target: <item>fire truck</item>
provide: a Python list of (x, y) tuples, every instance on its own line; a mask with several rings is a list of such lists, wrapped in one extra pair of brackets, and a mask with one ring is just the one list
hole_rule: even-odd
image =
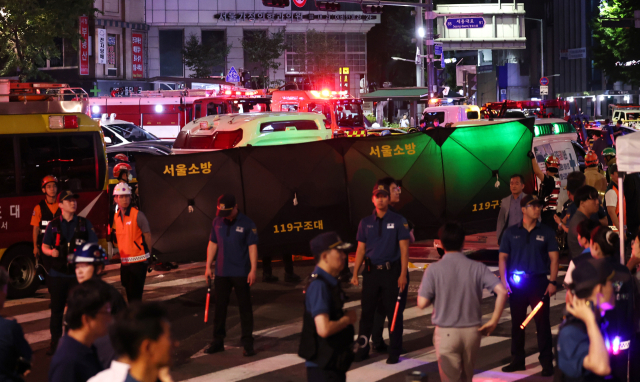
[(31, 220), (33, 208), (44, 198), (41, 188), (41, 181), (47, 174), (57, 177), (59, 191), (70, 190), (80, 195), (77, 213), (91, 221), (102, 245), (106, 247), (109, 207), (106, 151), (101, 126), (88, 115), (88, 95), (82, 89), (69, 87), (63, 84), (23, 83), (0, 80), (0, 264), (8, 270), (10, 280), (8, 292), (11, 298), (23, 298), (34, 294), (40, 285), (39, 277), (44, 271), (34, 254), (33, 231)]
[(569, 110), (569, 102), (558, 99), (550, 99), (552, 100), (529, 101), (515, 101), (509, 100), (498, 102), (490, 102), (485, 104), (481, 109), (481, 115), (484, 119), (507, 118), (519, 118), (527, 116), (534, 116), (538, 118), (544, 118), (553, 117), (553, 113), (551, 109), (560, 109), (563, 118)]
[(627, 105), (629, 104), (621, 105), (613, 104), (609, 106), (609, 114), (614, 123), (620, 120), (629, 127), (638, 128), (640, 121), (640, 105)]
[(319, 91), (313, 90), (308, 91), (300, 90), (277, 90), (272, 93), (272, 102), (271, 106), (273, 111), (312, 112), (324, 114), (325, 118), (325, 125), (332, 130), (334, 136), (359, 137), (367, 136), (367, 131), (364, 123), (363, 106), (363, 100), (350, 97), (346, 91), (339, 92), (326, 90)]
[(254, 106), (261, 102), (254, 100), (259, 98), (266, 98), (261, 91), (232, 87), (226, 87), (219, 90), (194, 89), (143, 91), (138, 94), (133, 94), (129, 97), (93, 97), (89, 99), (91, 115), (94, 118), (100, 118), (104, 114), (110, 115), (115, 114), (118, 119), (136, 124), (161, 139), (174, 140), (185, 125), (194, 119), (203, 115), (220, 114), (251, 111), (253, 107), (269, 108), (269, 102), (264, 99), (261, 106)]

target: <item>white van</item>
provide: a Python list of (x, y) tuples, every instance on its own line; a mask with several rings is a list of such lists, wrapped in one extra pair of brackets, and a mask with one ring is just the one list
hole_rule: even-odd
[(463, 121), (476, 120), (480, 120), (480, 110), (478, 106), (474, 105), (453, 105), (449, 106), (437, 106), (424, 108), (423, 119), (429, 127), (436, 118), (439, 123), (439, 127), (443, 127), (448, 123), (455, 123)]

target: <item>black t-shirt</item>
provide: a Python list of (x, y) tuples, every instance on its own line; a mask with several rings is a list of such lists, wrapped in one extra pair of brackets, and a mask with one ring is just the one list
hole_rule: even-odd
[(94, 346), (87, 347), (66, 334), (60, 340), (59, 345), (51, 361), (48, 378), (49, 382), (85, 382), (92, 377), (104, 369), (100, 363)]

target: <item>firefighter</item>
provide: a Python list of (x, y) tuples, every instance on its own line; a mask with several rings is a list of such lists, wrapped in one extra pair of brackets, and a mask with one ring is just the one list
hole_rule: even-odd
[(598, 191), (600, 195), (604, 195), (607, 189), (607, 183), (606, 179), (599, 170), (598, 166), (599, 162), (597, 154), (593, 151), (588, 151), (584, 157), (586, 168), (584, 172), (586, 180), (586, 184), (593, 187)]
[(58, 181), (56, 177), (52, 175), (47, 175), (42, 180), (41, 185), (42, 191), (45, 196), (34, 209), (31, 220), (31, 224), (33, 227), (34, 256), (42, 262), (45, 269), (48, 272), (50, 268), (50, 262), (48, 257), (41, 256), (41, 250), (42, 240), (46, 229), (49, 222), (60, 215), (60, 211), (56, 199), (58, 191)]
[(544, 174), (539, 167), (537, 162), (532, 152), (529, 152), (532, 161), (534, 173), (541, 182), (539, 193), (539, 198), (543, 203), (541, 219), (542, 223), (543, 223), (555, 230), (557, 230), (557, 224), (554, 219), (554, 215), (556, 214), (558, 202), (558, 197), (560, 193), (561, 185), (561, 181), (559, 177), (559, 159), (554, 155), (550, 155), (546, 157), (545, 162), (547, 174)]
[(62, 335), (63, 316), (68, 294), (71, 288), (78, 284), (73, 267), (68, 266), (68, 255), (73, 253), (76, 247), (87, 242), (97, 242), (98, 238), (91, 223), (85, 218), (76, 216), (78, 195), (70, 191), (63, 191), (57, 196), (58, 206), (61, 211), (60, 216), (52, 220), (46, 228), (41, 249), (44, 255), (50, 257), (51, 266), (48, 279), (48, 286), (51, 297), (51, 313), (50, 324), (51, 340), (47, 355), (55, 353), (59, 340)]
[(608, 182), (612, 181), (611, 180), (611, 173), (609, 169), (611, 165), (615, 164), (616, 162), (616, 152), (615, 148), (611, 147), (607, 147), (602, 151), (602, 155), (605, 159), (604, 163), (607, 167), (606, 177)]
[(118, 212), (114, 218), (113, 227), (117, 240), (121, 263), (121, 282), (125, 289), (128, 302), (141, 301), (148, 268), (150, 255), (148, 246), (151, 241), (151, 235), (148, 221), (145, 215), (135, 207), (131, 206), (131, 189), (126, 183), (118, 183), (114, 189), (114, 200), (118, 207)]

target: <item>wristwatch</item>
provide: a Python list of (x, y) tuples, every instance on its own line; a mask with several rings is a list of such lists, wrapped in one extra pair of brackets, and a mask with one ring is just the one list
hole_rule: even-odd
[(549, 280), (549, 284), (553, 285), (553, 286), (557, 287), (557, 281), (553, 281)]

